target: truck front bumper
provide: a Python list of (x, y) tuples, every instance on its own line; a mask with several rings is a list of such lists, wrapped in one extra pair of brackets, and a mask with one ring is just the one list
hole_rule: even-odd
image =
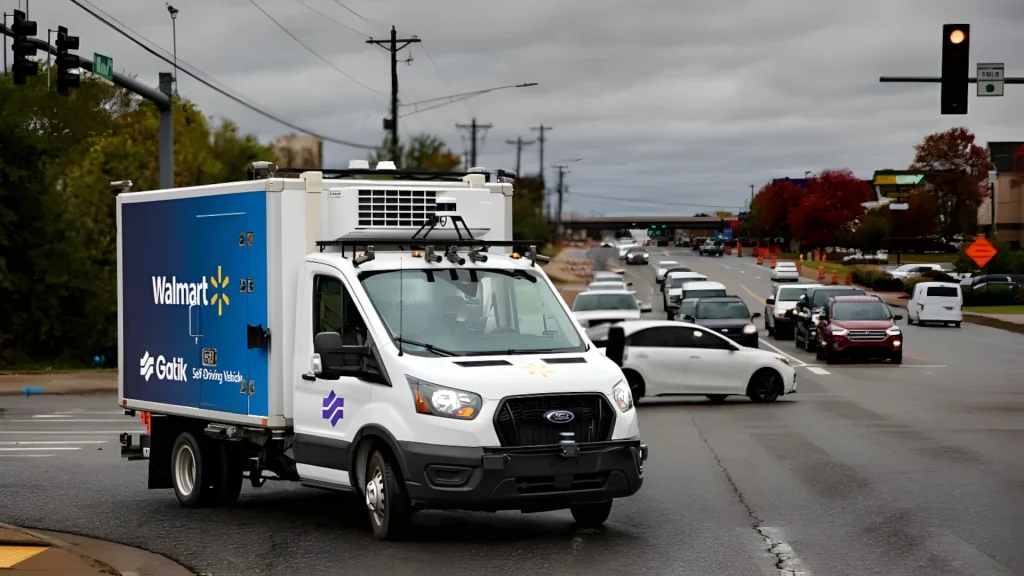
[(637, 492), (643, 483), (643, 463), (647, 460), (648, 448), (637, 438), (625, 440), (579, 444), (527, 447), (455, 447), (410, 442), (400, 443), (406, 474), (405, 483), (412, 505), (422, 509), (453, 509), (482, 511), (515, 510), (533, 512), (563, 509), (575, 504), (591, 503), (629, 496)]

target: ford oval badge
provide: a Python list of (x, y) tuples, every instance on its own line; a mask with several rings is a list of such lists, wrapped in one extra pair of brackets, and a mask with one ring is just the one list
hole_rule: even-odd
[(544, 414), (544, 417), (551, 422), (557, 424), (563, 424), (571, 422), (575, 416), (572, 411), (560, 410), (551, 410)]

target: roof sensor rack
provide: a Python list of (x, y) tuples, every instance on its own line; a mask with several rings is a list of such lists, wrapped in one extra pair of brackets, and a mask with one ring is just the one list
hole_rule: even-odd
[(357, 179), (371, 177), (385, 181), (391, 179), (461, 182), (464, 177), (470, 174), (481, 174), (486, 176), (489, 182), (500, 182), (502, 178), (514, 180), (516, 176), (514, 172), (499, 169), (491, 171), (483, 169), (474, 169), (477, 171), (435, 171), (394, 169), (387, 167), (374, 169), (368, 166), (364, 168), (361, 163), (357, 164), (353, 163), (348, 169), (275, 167), (276, 176), (296, 176), (304, 172), (312, 170), (320, 171), (325, 179)]

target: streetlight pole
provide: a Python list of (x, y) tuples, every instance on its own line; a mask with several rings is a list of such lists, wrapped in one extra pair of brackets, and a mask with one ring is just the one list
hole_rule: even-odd
[(179, 11), (167, 2), (166, 6), (172, 20), (172, 45), (174, 64), (174, 94), (177, 95), (178, 91), (177, 77), (178, 71), (176, 53), (176, 18)]
[(755, 185), (753, 184), (749, 185), (749, 186), (751, 190), (751, 202), (750, 206), (752, 207), (752, 205), (754, 197), (754, 191)]

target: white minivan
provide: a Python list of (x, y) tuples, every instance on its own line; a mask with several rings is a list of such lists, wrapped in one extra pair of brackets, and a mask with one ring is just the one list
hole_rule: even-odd
[(963, 299), (960, 285), (951, 283), (935, 282), (922, 282), (915, 285), (908, 306), (908, 323), (912, 325), (915, 321), (921, 324), (929, 322), (953, 323), (954, 326), (959, 327), (963, 319), (962, 308)]

